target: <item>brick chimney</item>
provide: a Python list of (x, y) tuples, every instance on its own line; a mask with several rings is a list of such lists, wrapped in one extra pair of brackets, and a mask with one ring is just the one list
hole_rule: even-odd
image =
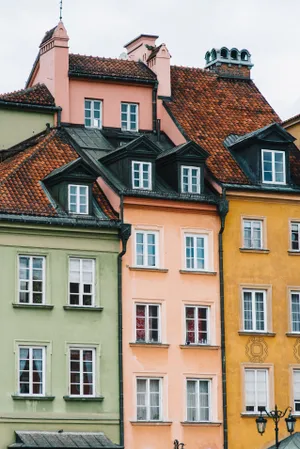
[(233, 47), (230, 51), (227, 47), (223, 47), (220, 49), (216, 49), (214, 48), (206, 53), (205, 58), (206, 62), (205, 69), (216, 72), (222, 77), (244, 79), (250, 79), (250, 72), (253, 65), (251, 62), (251, 55), (248, 50), (244, 49), (240, 51)]
[(165, 44), (162, 44), (156, 47), (155, 43), (159, 36), (142, 34), (124, 46), (127, 50), (128, 60), (141, 61), (145, 64), (157, 75), (158, 83), (158, 96), (167, 97), (171, 96), (170, 64), (170, 54)]

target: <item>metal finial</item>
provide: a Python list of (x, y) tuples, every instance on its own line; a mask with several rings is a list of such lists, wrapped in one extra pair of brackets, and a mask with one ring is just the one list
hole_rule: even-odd
[(62, 14), (63, 4), (63, 0), (60, 0), (60, 22), (62, 19)]

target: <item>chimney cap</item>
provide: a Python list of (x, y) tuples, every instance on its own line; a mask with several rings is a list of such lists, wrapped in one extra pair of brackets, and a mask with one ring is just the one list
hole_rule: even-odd
[(124, 46), (125, 48), (132, 44), (136, 41), (143, 37), (153, 39), (158, 39), (159, 37), (158, 35), (146, 34), (140, 34), (140, 35), (130, 41), (126, 44)]
[(219, 49), (214, 48), (210, 51), (206, 51), (205, 57), (206, 63), (205, 68), (211, 67), (213, 65), (218, 65), (224, 63), (235, 65), (248, 66), (250, 69), (253, 65), (251, 61), (251, 56), (250, 52), (246, 49), (239, 50), (234, 47), (230, 49), (224, 46)]

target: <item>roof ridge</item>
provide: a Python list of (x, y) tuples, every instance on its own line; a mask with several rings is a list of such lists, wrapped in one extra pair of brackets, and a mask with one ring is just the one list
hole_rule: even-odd
[(128, 59), (113, 58), (110, 57), (100, 56), (89, 55), (76, 53), (70, 53), (69, 56), (77, 56), (82, 57), (99, 59), (106, 60), (122, 62), (124, 61), (127, 62), (139, 63), (139, 61), (136, 61)]

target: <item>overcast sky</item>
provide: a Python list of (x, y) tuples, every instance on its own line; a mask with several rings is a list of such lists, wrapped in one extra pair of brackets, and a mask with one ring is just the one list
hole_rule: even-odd
[[(63, 20), (70, 38), (70, 51), (74, 53), (108, 57), (117, 57), (122, 53), (124, 44), (141, 33), (156, 34), (160, 36), (158, 43), (165, 42), (172, 56), (172, 64), (203, 67), (205, 52), (213, 47), (228, 47), (247, 48), (252, 55), (253, 68), (252, 77), (268, 101), (283, 119), (300, 112), (300, 79), (299, 75), (300, 63), (300, 0), (63, 0)], [(0, 92), (4, 93), (23, 88), (37, 54), (39, 44), (45, 32), (57, 24), (59, 19), (59, 0), (0, 0)]]

